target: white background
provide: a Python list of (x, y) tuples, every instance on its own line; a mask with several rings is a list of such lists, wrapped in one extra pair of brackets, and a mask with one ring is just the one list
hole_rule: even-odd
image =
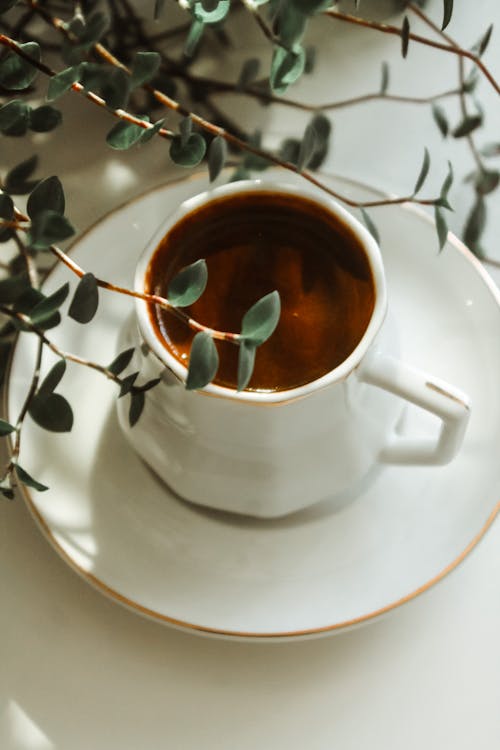
[[(327, 750), (351, 748), (489, 750), (500, 744), (500, 526), (498, 521), (463, 565), (430, 592), (380, 620), (357, 630), (316, 641), (280, 644), (248, 644), (217, 641), (177, 632), (129, 613), (90, 588), (59, 559), (39, 533), (22, 502), (0, 503), (0, 747), (4, 750), (126, 750), (168, 748)], [(68, 127), (41, 139), (41, 174), (59, 173), (67, 190), (68, 214), (82, 230), (112, 207), (171, 175), (165, 144), (158, 140), (142, 151), (119, 155), (106, 149), (102, 138), (110, 126), (107, 116), (69, 95), (63, 104)], [(450, 155), (462, 176), (471, 168), (464, 143), (443, 143), (427, 107), (384, 104), (365, 105), (335, 115), (334, 147), (328, 167), (396, 193), (411, 191), (426, 144), (432, 153), (432, 169), (426, 194), (441, 184)], [(321, 20), (315, 32), (321, 44), (318, 74), (290, 91), (290, 95), (317, 103), (377, 89), (382, 59), (391, 62), (391, 92), (427, 95), (455, 85), (456, 60), (410, 44), (409, 60), (402, 64), (397, 39)], [(500, 8), (495, 0), (458, 1), (450, 31), (465, 47), (475, 42), (491, 20), (500, 26)], [(272, 132), (297, 132), (306, 120), (286, 109), (256, 114)], [(478, 92), (488, 114), (486, 140), (498, 139), (499, 97), (483, 82)], [(499, 196), (488, 198), (491, 218), (485, 245), (490, 256), (500, 257), (497, 239), (500, 228)], [(459, 230), (471, 196), (460, 182), (451, 193), (456, 210), (452, 224)], [(5, 166), (18, 161), (24, 144), (2, 140)], [(500, 77), (500, 41), (495, 34), (485, 60)], [(457, 105), (447, 105), (452, 120), (458, 121)], [(441, 2), (432, 3), (435, 19), (440, 16)], [(413, 30), (428, 33), (414, 21)]]

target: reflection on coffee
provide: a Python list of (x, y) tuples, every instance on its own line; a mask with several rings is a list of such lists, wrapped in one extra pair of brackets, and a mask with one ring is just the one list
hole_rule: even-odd
[[(181, 219), (167, 234), (154, 253), (146, 277), (146, 291), (166, 296), (169, 282), (180, 269), (204, 257), (208, 267), (208, 285), (202, 297), (185, 312), (204, 325), (220, 330), (239, 332), (243, 315), (259, 298), (276, 289), (280, 292), (282, 309), (278, 327), (270, 339), (258, 348), (254, 372), (249, 386), (250, 390), (271, 391), (290, 389), (315, 380), (341, 364), (354, 350), (366, 330), (374, 308), (375, 292), (371, 270), (363, 248), (348, 226), (313, 201), (284, 193), (263, 191), (235, 195), (210, 202)], [(156, 332), (176, 359), (187, 365), (193, 331), (167, 311), (151, 305), (150, 316)], [(236, 388), (238, 347), (229, 343), (217, 342), (220, 364), (215, 384)]]

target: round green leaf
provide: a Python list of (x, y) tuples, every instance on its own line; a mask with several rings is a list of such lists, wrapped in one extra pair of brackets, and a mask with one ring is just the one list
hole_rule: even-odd
[(151, 80), (157, 72), (161, 63), (161, 57), (158, 52), (138, 51), (132, 64), (131, 77), (131, 87), (133, 88), (141, 85)]
[(18, 464), (16, 466), (16, 473), (20, 481), (25, 485), (29, 487), (38, 491), (45, 491), (49, 489), (47, 486), (34, 479), (31, 475)]
[(66, 281), (57, 291), (38, 302), (29, 312), (29, 317), (34, 325), (41, 325), (45, 320), (50, 319), (53, 315), (65, 301), (69, 293), (69, 285)]
[(238, 364), (238, 373), (237, 390), (240, 391), (244, 390), (249, 384), (253, 371), (255, 362), (256, 348), (253, 344), (246, 342), (241, 342), (239, 349)]
[(305, 53), (302, 47), (298, 46), (293, 50), (286, 50), (280, 47), (275, 48), (271, 64), (270, 83), (273, 92), (280, 94), (284, 93), (287, 89), (289, 85), (293, 84), (303, 73), (305, 65)]
[(52, 101), (58, 98), (68, 91), (74, 83), (79, 82), (83, 71), (83, 69), (79, 64), (65, 69), (54, 76), (49, 80), (48, 92), (46, 97), (48, 101)]
[[(24, 90), (32, 83), (38, 73), (37, 68), (14, 52), (9, 52), (0, 62), (0, 85), (9, 90)], [(35, 42), (28, 42), (24, 44), (19, 44), (19, 48), (28, 55), (38, 62), (41, 58), (40, 46)]]
[(0, 436), (5, 436), (15, 431), (15, 427), (8, 422), (2, 419), (0, 419)]
[(68, 311), (68, 315), (73, 319), (81, 324), (85, 324), (91, 321), (97, 312), (99, 301), (99, 295), (97, 282), (95, 276), (90, 272), (83, 275), (78, 284)]
[(0, 107), (0, 131), (5, 135), (24, 135), (28, 129), (30, 112), (30, 108), (23, 100), (12, 100)]
[(111, 129), (106, 138), (108, 145), (117, 150), (126, 150), (138, 142), (146, 131), (137, 124), (128, 122), (120, 121)]
[(62, 120), (62, 115), (60, 111), (49, 105), (44, 105), (32, 110), (31, 109), (29, 120), (30, 129), (35, 132), (47, 132), (51, 131), (61, 124)]
[(169, 153), (172, 160), (175, 164), (185, 167), (193, 167), (198, 165), (202, 160), (205, 154), (206, 148), (206, 143), (203, 137), (197, 133), (192, 133), (184, 144), (180, 135), (174, 136), (171, 144)]
[(201, 259), (184, 268), (173, 278), (169, 284), (167, 294), (168, 300), (174, 307), (186, 307), (196, 302), (203, 293), (206, 287), (208, 278), (208, 271), (205, 259)]
[(198, 332), (194, 338), (191, 347), (186, 385), (186, 390), (195, 390), (203, 388), (213, 380), (217, 372), (219, 364), (219, 358), (216, 346), (210, 335), (205, 332)]
[(65, 210), (65, 200), (64, 191), (60, 179), (56, 176), (51, 176), (39, 182), (30, 195), (27, 204), (28, 214), (32, 220), (39, 213), (49, 209), (59, 214), (63, 215)]
[(211, 143), (208, 152), (208, 156), (209, 178), (211, 182), (215, 180), (222, 170), (226, 161), (228, 150), (226, 141), (220, 136), (216, 136)]
[(73, 424), (73, 413), (70, 404), (61, 394), (51, 393), (48, 397), (41, 399), (36, 394), (30, 406), (29, 413), (31, 417), (40, 427), (53, 432), (67, 432), (71, 431)]
[(28, 235), (30, 247), (34, 249), (45, 249), (57, 242), (67, 239), (73, 235), (75, 231), (68, 219), (57, 212), (51, 209), (38, 212), (34, 217)]
[(273, 333), (279, 321), (281, 308), (279, 292), (273, 291), (263, 297), (252, 306), (243, 317), (242, 323), (241, 334), (247, 343), (258, 346), (265, 342)]
[(53, 392), (60, 382), (66, 370), (66, 361), (63, 359), (59, 359), (50, 370), (44, 379), (38, 390), (38, 397), (41, 399), (48, 397)]

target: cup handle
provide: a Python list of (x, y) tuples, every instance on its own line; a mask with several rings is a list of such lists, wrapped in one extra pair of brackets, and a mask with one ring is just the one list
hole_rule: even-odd
[(462, 391), (420, 370), (410, 366), (391, 356), (376, 353), (364, 360), (358, 371), (360, 380), (394, 394), (438, 416), (443, 421), (438, 439), (428, 438), (412, 438), (393, 435), (378, 457), (384, 462), (393, 464), (440, 465), (450, 462), (461, 447), (470, 414), (469, 399)]

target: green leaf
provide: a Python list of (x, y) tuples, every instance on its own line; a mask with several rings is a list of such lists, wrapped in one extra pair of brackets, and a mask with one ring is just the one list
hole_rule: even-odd
[(139, 374), (139, 370), (123, 378), (120, 385), (120, 389), (119, 393), (118, 398), (120, 398), (126, 395), (131, 392), (134, 386), (135, 381)]
[(208, 159), (209, 177), (211, 183), (218, 177), (224, 166), (227, 158), (228, 151), (226, 141), (221, 136), (217, 136), (211, 141), (208, 151)]
[(154, 20), (157, 21), (160, 17), (164, 8), (165, 0), (155, 0), (154, 11)]
[[(40, 291), (30, 286), (16, 300), (12, 310), (19, 312), (29, 317), (31, 312), (35, 306), (46, 298)], [(56, 326), (60, 323), (61, 318), (59, 312), (55, 312), (52, 316), (46, 319), (40, 326), (43, 330), (47, 330)], [(20, 330), (31, 330), (30, 326), (26, 325), (20, 321), (13, 321), (13, 325)]]
[(190, 136), (192, 132), (192, 127), (193, 125), (191, 117), (188, 116), (181, 119), (179, 125), (179, 129), (183, 148), (187, 144)]
[(443, 0), (444, 11), (443, 14), (443, 20), (441, 30), (445, 30), (451, 20), (453, 11), (453, 0)]
[(363, 221), (366, 227), (372, 236), (379, 245), (380, 243), (380, 236), (377, 228), (375, 224), (365, 209), (361, 208), (361, 212)]
[(189, 31), (185, 44), (184, 49), (184, 55), (187, 57), (192, 57), (194, 54), (203, 34), (204, 28), (204, 23), (196, 18), (192, 24)]
[(493, 29), (493, 24), (491, 24), (485, 33), (471, 49), (471, 51), (475, 53), (481, 58), (488, 46), (490, 41)]
[(284, 93), (290, 85), (297, 81), (304, 71), (305, 63), (305, 53), (302, 47), (297, 46), (292, 50), (286, 50), (280, 46), (275, 48), (271, 64), (270, 83), (272, 91), (278, 94)]
[(67, 432), (71, 431), (73, 424), (73, 413), (70, 405), (66, 399), (59, 394), (51, 393), (48, 397), (41, 399), (36, 394), (31, 403), (29, 410), (29, 414), (36, 424), (45, 429), (54, 432)]
[[(9, 52), (0, 62), (0, 85), (9, 90), (17, 91), (26, 89), (34, 80), (38, 72), (36, 68), (31, 64), (14, 52)], [(41, 57), (40, 47), (35, 41), (17, 45), (21, 50), (38, 62), (40, 61)]]
[(230, 7), (230, 0), (219, 0), (213, 10), (206, 10), (203, 5), (203, 3), (198, 1), (194, 3), (193, 12), (195, 19), (204, 24), (213, 24), (220, 23), (228, 14)]
[(50, 132), (62, 123), (62, 115), (60, 111), (49, 105), (43, 105), (39, 107), (31, 110), (29, 118), (29, 125), (31, 130), (35, 132)]
[(38, 390), (38, 395), (40, 399), (46, 398), (52, 394), (55, 390), (55, 389), (61, 381), (66, 371), (66, 361), (63, 359), (59, 359), (50, 370), (44, 379)]
[(479, 81), (479, 71), (477, 67), (473, 67), (462, 85), (462, 89), (464, 93), (473, 93)]
[(316, 150), (316, 132), (313, 121), (307, 125), (300, 145), (297, 163), (298, 170), (301, 171), (308, 166), (312, 159)]
[(108, 75), (104, 84), (101, 88), (101, 94), (108, 106), (114, 109), (120, 109), (125, 107), (127, 103), (130, 91), (130, 79), (127, 73), (123, 69), (119, 68), (114, 70)]
[(197, 133), (193, 133), (183, 146), (181, 135), (176, 135), (172, 140), (169, 151), (171, 159), (174, 163), (180, 166), (187, 167), (197, 166), (202, 160), (205, 154), (206, 148), (206, 143), (203, 137)]
[(278, 18), (278, 34), (281, 41), (285, 47), (291, 47), (302, 39), (307, 22), (307, 15), (296, 8), (290, 3), (282, 3), (280, 7), (280, 12)]
[(424, 151), (424, 156), (420, 172), (416, 182), (414, 190), (412, 195), (416, 195), (422, 187), (428, 174), (430, 166), (430, 157), (427, 147)]
[(403, 58), (407, 57), (409, 43), (410, 33), (410, 26), (409, 21), (407, 16), (405, 16), (403, 22), (401, 33), (401, 42), (402, 44), (401, 49)]
[(14, 99), (0, 107), (0, 131), (5, 135), (20, 136), (26, 134), (29, 124), (30, 108), (23, 100)]
[(38, 491), (45, 491), (49, 489), (48, 486), (41, 483), (36, 480), (25, 470), (18, 464), (16, 464), (16, 473), (20, 481), (25, 485), (29, 487)]
[(384, 95), (387, 93), (389, 85), (389, 67), (387, 62), (382, 62), (382, 73), (380, 91), (380, 95)]
[(33, 220), (37, 214), (49, 209), (59, 214), (63, 215), (65, 210), (65, 200), (64, 191), (61, 182), (57, 176), (51, 176), (39, 182), (30, 195), (27, 204), (27, 211), (29, 216)]
[(117, 356), (111, 363), (107, 368), (109, 370), (116, 375), (118, 375), (127, 368), (131, 361), (135, 352), (135, 348), (131, 347), (117, 355)]
[(36, 168), (38, 161), (38, 156), (34, 155), (17, 165), (8, 172), (5, 179), (5, 191), (12, 194), (23, 194), (31, 191), (38, 181), (29, 181), (28, 179)]
[(143, 384), (139, 386), (134, 386), (134, 392), (141, 392), (143, 393), (153, 388), (161, 382), (162, 378), (158, 377), (150, 380)]
[(216, 346), (210, 335), (205, 332), (198, 332), (194, 338), (191, 347), (186, 384), (186, 390), (196, 390), (204, 387), (213, 380), (217, 372), (219, 364), (219, 358)]
[(95, 276), (89, 272), (83, 275), (78, 284), (68, 311), (68, 315), (73, 319), (81, 324), (85, 324), (91, 321), (97, 312), (99, 301), (99, 295), (97, 282)]
[(313, 45), (308, 45), (305, 49), (305, 59), (304, 74), (311, 74), (314, 70), (316, 62), (316, 49)]
[(314, 170), (319, 169), (328, 154), (332, 129), (332, 125), (328, 117), (321, 113), (314, 116), (312, 120), (312, 125), (314, 129), (316, 138), (316, 145), (314, 154), (309, 163), (309, 169)]
[(500, 181), (500, 173), (496, 170), (490, 170), (482, 169), (477, 173), (475, 183), (476, 192), (482, 195), (486, 195), (496, 190)]
[(158, 52), (140, 51), (136, 53), (136, 54), (132, 64), (130, 86), (134, 88), (150, 81), (157, 73), (161, 63), (161, 57)]
[(0, 218), (8, 221), (13, 220), (14, 216), (14, 204), (11, 197), (4, 193), (0, 193)]
[(441, 252), (446, 242), (448, 233), (448, 228), (446, 220), (443, 211), (439, 206), (435, 206), (435, 220), (438, 237), (439, 247), (439, 252)]
[(69, 293), (69, 285), (67, 282), (55, 292), (44, 299), (37, 303), (29, 313), (29, 317), (34, 325), (39, 325), (52, 316), (65, 301)]
[(474, 204), (468, 216), (464, 230), (464, 242), (475, 254), (481, 257), (483, 253), (480, 242), (486, 223), (487, 215), (485, 202), (483, 196), (478, 195)]
[(241, 334), (246, 343), (258, 346), (265, 342), (272, 334), (278, 324), (281, 310), (280, 297), (278, 291), (273, 291), (263, 297), (254, 304), (245, 314), (242, 321)]
[(0, 302), (4, 304), (10, 304), (16, 302), (30, 287), (30, 282), (28, 274), (25, 272), (2, 279), (0, 281)]
[(149, 141), (159, 132), (162, 127), (164, 123), (164, 118), (162, 118), (153, 125), (147, 129), (142, 129), (142, 133), (139, 140), (139, 145), (143, 145), (145, 143)]
[(75, 32), (77, 28), (81, 29), (77, 32), (80, 44), (88, 48), (99, 41), (102, 38), (109, 26), (109, 18), (103, 13), (98, 11), (91, 14), (84, 22), (83, 27), (79, 25), (71, 30)]
[(79, 82), (83, 71), (83, 67), (79, 64), (67, 68), (58, 73), (50, 79), (48, 88), (47, 99), (49, 101), (54, 101), (68, 91), (74, 83)]
[(448, 134), (449, 130), (449, 124), (446, 115), (444, 111), (439, 105), (433, 104), (432, 107), (432, 113), (435, 121), (443, 137), (446, 138)]
[(109, 132), (106, 137), (107, 144), (112, 148), (118, 150), (125, 150), (129, 148), (140, 141), (143, 135), (146, 131), (140, 126), (136, 124), (123, 121), (119, 121)]
[(246, 60), (243, 65), (237, 82), (237, 89), (243, 90), (256, 80), (260, 70), (260, 60), (254, 57)]
[(481, 115), (467, 115), (462, 121), (454, 130), (452, 134), (454, 138), (460, 138), (466, 136), (472, 132), (476, 129), (481, 126), (483, 119)]
[(248, 342), (242, 342), (239, 347), (238, 366), (238, 372), (237, 391), (243, 391), (248, 386), (254, 369), (256, 350), (256, 346)]
[(186, 307), (197, 301), (201, 296), (206, 288), (208, 277), (208, 271), (205, 259), (200, 259), (181, 270), (170, 282), (168, 286), (167, 295), (168, 300), (174, 307)]
[(136, 424), (140, 417), (143, 411), (145, 403), (145, 397), (143, 391), (134, 391), (131, 395), (130, 407), (129, 412), (129, 424), (131, 428)]
[(441, 192), (441, 197), (447, 197), (449, 191), (453, 182), (453, 168), (452, 163), (448, 160), (448, 172), (442, 187)]
[(4, 497), (9, 500), (13, 500), (15, 496), (13, 490), (10, 486), (0, 485), (0, 494)]
[(15, 431), (15, 427), (8, 422), (2, 419), (0, 419), (0, 436), (5, 436)]
[(28, 235), (28, 244), (33, 249), (42, 250), (57, 242), (64, 240), (75, 234), (75, 230), (67, 218), (61, 215), (57, 212), (49, 209), (38, 213), (33, 218)]
[(0, 14), (4, 13), (13, 7), (17, 4), (18, 0), (0, 0)]

